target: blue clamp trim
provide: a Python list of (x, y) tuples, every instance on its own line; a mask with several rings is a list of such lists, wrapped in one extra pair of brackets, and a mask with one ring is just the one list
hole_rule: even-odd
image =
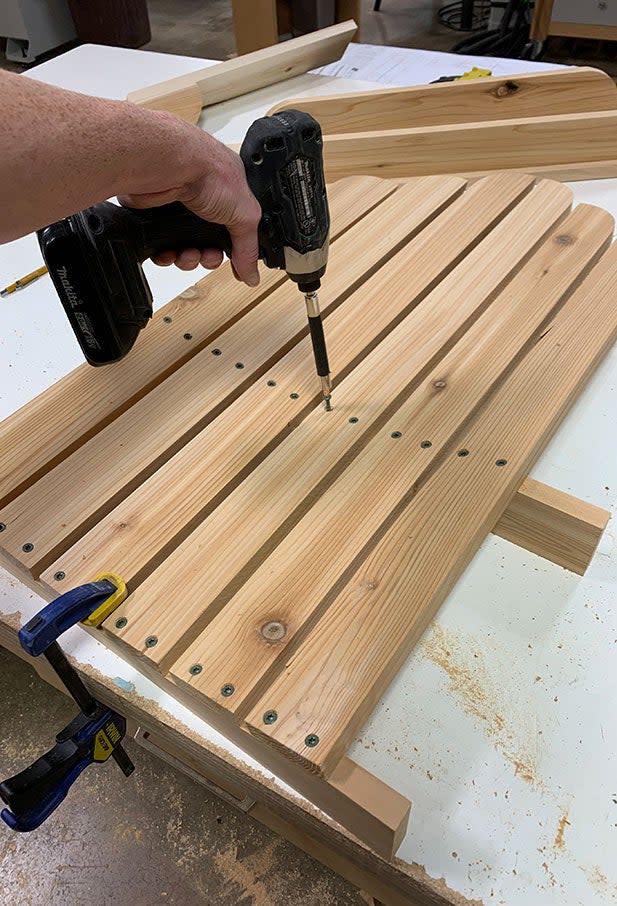
[(79, 776), (92, 762), (91, 757), (86, 757), (75, 765), (57, 784), (52, 791), (45, 796), (38, 802), (36, 807), (16, 815), (7, 808), (3, 809), (0, 813), (0, 818), (13, 830), (21, 832), (28, 832), (34, 830), (40, 826), (61, 803), (66, 797), (72, 785)]
[(40, 611), (20, 629), (18, 635), (21, 646), (29, 654), (34, 657), (41, 655), (64, 632), (91, 614), (118, 589), (110, 580), (102, 580), (85, 584), (69, 591), (54, 600)]

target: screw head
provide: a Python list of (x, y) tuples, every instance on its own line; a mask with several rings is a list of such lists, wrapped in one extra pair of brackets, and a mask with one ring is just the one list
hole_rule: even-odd
[(22, 550), (23, 552), (28, 553), (32, 552), (34, 549), (34, 544), (29, 542), (24, 544), (23, 543)]
[(428, 449), (432, 446), (432, 442), (428, 440), (425, 440), (420, 443), (420, 447), (424, 449)]
[(183, 338), (188, 341), (192, 339), (192, 334), (188, 332), (186, 333), (184, 333)]
[(269, 710), (264, 713), (263, 718), (264, 724), (270, 725), (276, 722), (278, 716), (276, 711), (272, 710)]
[(122, 629), (127, 625), (128, 621), (126, 617), (119, 617), (115, 622), (115, 627), (118, 629)]
[(235, 364), (235, 368), (240, 370), (244, 368), (244, 363), (240, 362), (236, 362)]
[(0, 523), (0, 532), (2, 532), (6, 530), (6, 524), (4, 523)]
[(189, 669), (189, 673), (192, 675), (197, 675), (201, 673), (203, 669), (203, 668), (201, 664), (193, 664)]
[(398, 439), (402, 437), (402, 433), (399, 431), (395, 431), (391, 433), (391, 437), (394, 439)]
[(219, 356), (223, 354), (222, 353), (221, 349), (217, 348), (213, 348), (211, 351), (211, 354), (215, 356)]
[(271, 387), (275, 387), (276, 385), (276, 381), (272, 380), (268, 380), (267, 382), (267, 386)]
[(497, 459), (495, 463), (496, 466), (501, 467), (507, 465), (507, 460), (505, 459)]
[(155, 646), (158, 642), (158, 638), (155, 636), (148, 636), (145, 641), (145, 644), (146, 648), (151, 648)]
[(352, 424), (357, 424), (359, 420), (358, 417), (353, 416), (349, 418), (349, 423)]
[(59, 582), (63, 581), (66, 577), (66, 575), (64, 571), (60, 570), (54, 574), (54, 579)]
[(298, 399), (299, 398), (299, 394), (295, 392), (291, 392), (293, 393), (290, 393), (290, 398), (294, 400)]
[(280, 621), (273, 620), (268, 622), (262, 626), (261, 633), (264, 638), (270, 641), (279, 641), (285, 637), (287, 630), (285, 624)]
[(469, 450), (465, 449), (461, 449), (457, 451), (457, 456), (463, 458), (463, 457), (467, 457), (469, 454)]
[(163, 318), (163, 322), (167, 324), (173, 323), (172, 322), (172, 318), (169, 316), (164, 316)]
[(234, 694), (235, 689), (234, 685), (230, 683), (225, 683), (221, 688), (221, 695), (225, 697), (229, 697)]
[(312, 748), (317, 746), (319, 742), (319, 737), (315, 734), (309, 734), (305, 739), (305, 746)]

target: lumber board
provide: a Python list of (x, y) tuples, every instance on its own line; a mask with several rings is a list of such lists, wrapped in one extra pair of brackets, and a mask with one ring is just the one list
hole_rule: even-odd
[(279, 40), (279, 34), (277, 8), (277, 0), (232, 0), (231, 4), (233, 24), (237, 54), (242, 55), (277, 44)]
[[(309, 405), (309, 424), (319, 424), (320, 446), (315, 443), (308, 462), (300, 447), (299, 459), (289, 460), (287, 449), (296, 447), (306, 438), (307, 420), (296, 428), (289, 439), (272, 454), (295, 479), (288, 500), (276, 492), (276, 477), (265, 483), (264, 474), (272, 473), (271, 458), (256, 468), (199, 525), (193, 534), (166, 558), (163, 571), (156, 570), (144, 580), (116, 614), (129, 622), (118, 629), (113, 620), (105, 628), (159, 665), (173, 657), (176, 647), (225, 601), (225, 589), (243, 565), (258, 552), (269, 532), (281, 527), (308, 492), (318, 484), (355, 437), (361, 437), (379, 415), (390, 393), (394, 398), (409, 377), (402, 373), (396, 356), (380, 369), (383, 390), (350, 435), (347, 406), (339, 404), (335, 418), (347, 426), (347, 432), (337, 437), (312, 398)], [(334, 363), (350, 353), (361, 360), (349, 379), (365, 390), (363, 394), (370, 401), (374, 370), (373, 361), (356, 343), (365, 334), (384, 333), (411, 308), (459, 259), (462, 251), (481, 238), (491, 223), (530, 186), (502, 176), (497, 194), (495, 183), (476, 184), (469, 197), (458, 200), (433, 222), (431, 229), (406, 246), (333, 316), (342, 315), (339, 323), (326, 322)], [(477, 286), (493, 288), (512, 270), (570, 205), (570, 191), (554, 184), (531, 193), (521, 201), (528, 228), (514, 241), (508, 254), (504, 256), (500, 245), (491, 255)], [(428, 297), (436, 318), (445, 300), (458, 301), (452, 312), (453, 324), (463, 324), (481, 297), (481, 289), (474, 290), (455, 272)], [(180, 468), (170, 486), (177, 488), (181, 472), (186, 472), (199, 489), (212, 483), (208, 477), (229, 455), (216, 444), (214, 460), (206, 455), (206, 442), (213, 446), (212, 436), (199, 444), (198, 455), (190, 457), (191, 467)], [(52, 584), (57, 569), (74, 578), (74, 572), (90, 560), (92, 550), (102, 551), (93, 532), (94, 543), (87, 537), (47, 570), (42, 580)], [(426, 337), (425, 320), (416, 320), (418, 368), (438, 352), (450, 337), (445, 328)], [(164, 601), (163, 585), (171, 578), (199, 603), (178, 621), (172, 609), (157, 604)], [(113, 512), (105, 529), (112, 542), (115, 564), (124, 538), (117, 526), (126, 524), (125, 513)], [(196, 550), (214, 564), (193, 594), (194, 572), (191, 567)], [(311, 387), (316, 382), (305, 363), (310, 356), (308, 341), (297, 361)], [(478, 246), (474, 261), (482, 262), (494, 241), (491, 232)], [(143, 499), (132, 507), (133, 523), (143, 531)], [(224, 536), (231, 555), (224, 560), (215, 556)], [(498, 228), (505, 241), (510, 238), (511, 227), (506, 218)], [(145, 550), (152, 546), (147, 530), (137, 543), (143, 541)], [(145, 638), (157, 636), (157, 646), (147, 648)], [(191, 612), (199, 616), (197, 625), (187, 626)], [(281, 394), (285, 400), (290, 384), (282, 387)], [(262, 409), (256, 414), (264, 422), (267, 414)], [(281, 362), (282, 374), (291, 369)], [(465, 231), (455, 229), (463, 220)], [(263, 501), (269, 501), (264, 514)]]
[(551, 22), (552, 12), (554, 0), (535, 0), (533, 17), (531, 26), (530, 35), (531, 39), (537, 41), (541, 42), (545, 41), (549, 33), (549, 29)]
[(326, 177), (330, 182), (347, 175), (367, 174), (395, 178), (442, 173), (463, 173), (509, 168), (565, 167), (583, 163), (614, 161), (617, 138), (617, 112), (604, 112), (542, 116), (498, 121), (326, 135), (324, 139), (324, 158)]
[(269, 110), (269, 114), (291, 107), (298, 107), (315, 117), (326, 135), (480, 122), (506, 119), (617, 110), (617, 86), (606, 73), (590, 67), (569, 67), (568, 69), (420, 86), (344, 93), (335, 95), (286, 99)]
[(296, 76), (339, 59), (357, 30), (353, 19), (324, 29), (240, 56), (236, 58), (129, 93), (126, 100), (147, 108), (171, 112), (194, 124), (198, 121), (202, 107), (218, 103)]
[[(456, 448), (422, 485), (411, 489), (402, 510), (384, 531), (315, 628), (287, 661), (282, 671), (246, 719), (252, 730), (271, 740), (315, 770), (325, 773), (334, 765), (402, 663), (513, 494), (520, 481), (607, 350), (617, 340), (617, 310), (614, 301), (617, 290), (617, 246), (612, 246), (589, 276), (559, 311), (525, 358), (500, 387), (475, 420), (457, 437), (457, 448), (469, 450), (469, 456), (456, 456)], [(334, 672), (354, 678), (331, 694)], [(278, 720), (270, 726), (263, 724), (263, 713), (270, 708), (277, 710)], [(310, 732), (320, 737), (313, 749), (304, 742)], [(321, 720), (315, 721), (314, 702), (319, 701)], [(324, 650), (324, 631), (329, 645)]]
[[(192, 358), (265, 298), (270, 291), (288, 282), (283, 272), (262, 268), (260, 287), (256, 291), (235, 280), (230, 267), (225, 265), (201, 280), (156, 312), (152, 320), (127, 358), (121, 362), (97, 369), (83, 364), (0, 423), (0, 507), (12, 499), (35, 480), (64, 459), (156, 385)], [(353, 178), (331, 187), (329, 193), (332, 218), (332, 235), (335, 239), (395, 191), (397, 184), (375, 179)], [(88, 400), (88, 406), (76, 406), (73, 401), (80, 396)], [(53, 411), (62, 413), (62, 418), (52, 417)]]
[[(58, 549), (65, 548), (153, 472), (218, 416), (227, 405), (309, 332), (302, 297), (289, 281), (273, 290), (264, 304), (253, 308), (216, 338), (221, 355), (212, 355), (212, 348), (204, 348), (185, 364), (2, 509), (0, 519), (6, 526), (3, 538), (5, 551), (31, 569), (35, 576), (48, 565)], [(330, 252), (328, 294), (321, 306), (326, 317), (357, 283), (362, 282), (402, 244), (463, 189), (463, 182), (455, 177), (446, 182), (434, 178), (426, 183), (405, 187), (394, 200), (397, 222), (388, 230), (391, 214), (379, 206), (332, 244)], [(92, 480), (75, 489), (74, 474), (91, 474)], [(67, 583), (75, 581), (74, 571), (63, 565)], [(23, 560), (23, 544), (33, 545), (27, 560)], [(158, 432), (147, 432), (147, 425), (161, 423)], [(110, 459), (116, 464), (112, 473), (103, 466)], [(516, 185), (528, 184), (528, 179), (520, 179)]]
[[(201, 635), (170, 670), (173, 676), (242, 718), (255, 705), (284, 659), (316, 620), (322, 601), (340, 580), (344, 572), (408, 492), (443, 455), (457, 433), (538, 334), (555, 307), (611, 240), (613, 221), (607, 213), (580, 205), (525, 265), (473, 325), (427, 375), (340, 476), (326, 490)], [(405, 320), (378, 348), (372, 356), (396, 357), (396, 349), (409, 361), (418, 341)], [(286, 633), (279, 641), (264, 640), (259, 631), (270, 620), (285, 625)], [(466, 293), (470, 292), (460, 268), (451, 275)], [(353, 393), (360, 421), (365, 420), (361, 395)], [(306, 447), (314, 446), (314, 435), (307, 420)], [(220, 692), (226, 683), (235, 686), (234, 694), (228, 698)], [(333, 552), (326, 558), (310, 557), (310, 550)], [(473, 262), (466, 258), (470, 281), (477, 272)], [(346, 403), (345, 381), (336, 394)], [(486, 286), (477, 285), (478, 298), (485, 298)], [(366, 360), (373, 373), (380, 374), (380, 366)], [(572, 240), (570, 245), (557, 245), (564, 234)], [(504, 256), (505, 246), (495, 241), (496, 252)], [(193, 676), (189, 668), (198, 663), (203, 669)], [(460, 303), (456, 297), (451, 300), (457, 310)], [(272, 600), (272, 590), (276, 588), (276, 606)], [(487, 260), (487, 273), (495, 268)]]
[(583, 575), (588, 567), (611, 515), (607, 510), (530, 478), (526, 478), (494, 528), (494, 533), (575, 573)]

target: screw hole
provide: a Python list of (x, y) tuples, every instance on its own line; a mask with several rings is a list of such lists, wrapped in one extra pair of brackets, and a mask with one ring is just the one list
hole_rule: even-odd
[(158, 642), (158, 638), (155, 636), (150, 636), (146, 638), (145, 643), (145, 647), (150, 648), (155, 647)]
[(222, 686), (221, 691), (221, 695), (225, 697), (229, 697), (234, 694), (235, 689), (234, 685), (230, 683), (227, 683)]
[(4, 523), (0, 523), (0, 532), (2, 532), (6, 530), (6, 524)]
[(215, 348), (211, 350), (212, 355), (217, 356), (223, 355), (221, 349), (217, 348)]
[(164, 316), (163, 318), (163, 322), (167, 324), (173, 323), (172, 322), (172, 318), (169, 316)]
[(501, 467), (507, 465), (507, 460), (505, 459), (497, 459), (495, 463), (496, 466)]
[(305, 739), (305, 745), (312, 748), (317, 746), (319, 742), (319, 737), (315, 734), (309, 734)]
[(263, 716), (263, 720), (264, 724), (270, 725), (276, 722), (278, 716), (276, 710), (267, 710)]
[(420, 443), (420, 447), (424, 449), (428, 449), (432, 446), (432, 442), (428, 440), (425, 440)]
[(469, 450), (465, 449), (461, 449), (457, 452), (457, 456), (463, 458), (463, 457), (467, 457), (469, 454)]
[(240, 362), (236, 362), (235, 364), (235, 368), (240, 370), (244, 368), (244, 363)]
[(349, 418), (349, 423), (354, 424), (358, 423), (359, 419), (358, 418), (354, 416)]
[(290, 398), (294, 400), (298, 399), (300, 394), (293, 392), (290, 394)]
[(59, 582), (63, 581), (66, 577), (65, 572), (63, 571), (57, 571), (54, 575), (54, 579)]
[(391, 433), (391, 438), (396, 439), (398, 439), (402, 437), (402, 433), (399, 431), (395, 431)]
[(126, 617), (120, 617), (122, 618), (118, 618), (115, 622), (115, 625), (117, 629), (122, 629), (127, 625), (128, 621)]
[(272, 380), (268, 380), (267, 382), (267, 386), (271, 387), (275, 387), (276, 385), (276, 381)]
[(187, 339), (187, 341), (192, 339), (192, 334), (187, 332), (183, 336), (186, 341)]
[(201, 673), (203, 668), (201, 664), (193, 664), (189, 669), (189, 673), (192, 675), (197, 675)]
[(24, 544), (23, 543), (22, 550), (23, 552), (28, 553), (32, 552), (34, 549), (34, 544), (29, 542)]

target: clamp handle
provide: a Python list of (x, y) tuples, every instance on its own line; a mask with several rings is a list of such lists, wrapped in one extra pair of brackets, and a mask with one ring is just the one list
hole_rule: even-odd
[(19, 630), (18, 637), (22, 648), (33, 657), (41, 655), (64, 632), (88, 616), (117, 591), (117, 585), (106, 579), (85, 584), (69, 591), (57, 598), (41, 610)]

